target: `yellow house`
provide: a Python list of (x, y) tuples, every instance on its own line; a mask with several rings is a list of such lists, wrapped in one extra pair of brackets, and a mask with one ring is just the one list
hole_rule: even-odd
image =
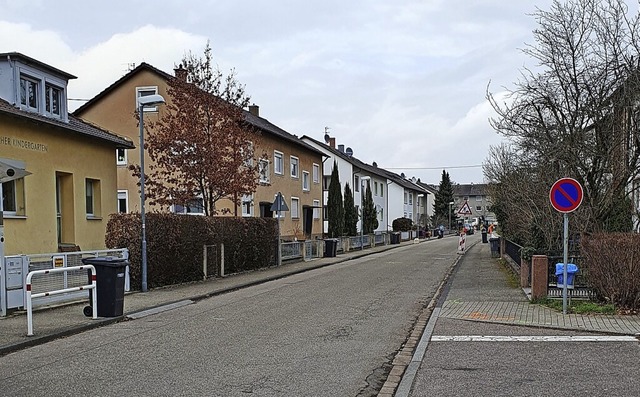
[[(267, 153), (269, 159), (260, 161), (261, 170), (256, 192), (251, 197), (242, 197), (240, 208), (234, 208), (230, 200), (220, 200), (216, 208), (228, 208), (233, 216), (274, 217), (271, 207), (277, 193), (281, 192), (290, 211), (281, 214), (281, 234), (285, 239), (322, 237), (322, 169), (323, 153), (259, 116), (258, 107), (254, 105), (244, 112), (245, 121), (260, 131), (261, 136), (255, 150), (257, 154)], [(167, 81), (173, 76), (146, 63), (142, 63), (75, 111), (75, 116), (139, 142), (139, 128), (135, 117), (137, 97), (156, 94), (162, 95), (168, 103), (172, 100), (167, 93)], [(120, 212), (140, 212), (139, 178), (133, 176), (127, 166), (140, 164), (138, 152), (118, 149), (118, 200)], [(168, 210), (177, 213), (202, 214), (202, 206), (196, 197), (193, 202), (173, 206)], [(166, 108), (161, 105), (144, 109), (144, 121), (156, 121), (161, 117)], [(145, 164), (150, 164), (150, 159), (145, 151)]]
[(0, 165), (2, 170), (25, 171), (29, 175), (0, 184), (4, 230), (4, 253), (8, 255), (42, 253), (81, 249), (86, 250), (104, 249), (106, 224), (110, 213), (116, 212), (117, 179), (114, 152), (118, 149), (134, 148), (132, 142), (74, 117), (67, 112), (67, 82), (77, 77), (19, 53), (0, 53)]

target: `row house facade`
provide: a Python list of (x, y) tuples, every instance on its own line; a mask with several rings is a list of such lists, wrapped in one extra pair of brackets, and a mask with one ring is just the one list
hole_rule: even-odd
[[(322, 181), (321, 170), (324, 154), (260, 116), (258, 106), (253, 105), (243, 111), (245, 122), (259, 131), (260, 136), (254, 148), (256, 154), (267, 153), (267, 159), (255, 160), (260, 162), (260, 173), (257, 188), (253, 195), (242, 197), (238, 208), (231, 200), (221, 200), (215, 205), (220, 209), (227, 209), (231, 215), (250, 217), (276, 217), (270, 209), (277, 194), (282, 193), (289, 210), (280, 214), (282, 238), (287, 239), (322, 238)], [(114, 131), (135, 141), (139, 141), (139, 128), (135, 115), (138, 97), (146, 95), (159, 94), (169, 103), (171, 99), (167, 92), (168, 80), (174, 76), (143, 62), (75, 111), (74, 115), (94, 124)], [(118, 182), (118, 212), (140, 212), (139, 178), (132, 176), (129, 166), (139, 164), (139, 151), (118, 150), (115, 154)], [(201, 200), (196, 197), (191, 203), (156, 209), (195, 215), (203, 214)], [(144, 120), (156, 121), (161, 118), (165, 107), (160, 105), (144, 109)], [(145, 164), (150, 164), (151, 160), (145, 150)]]
[(104, 239), (108, 215), (116, 211), (117, 172), (114, 157), (114, 152), (134, 148), (132, 141), (103, 128), (97, 127), (67, 113), (67, 84), (75, 76), (20, 53), (0, 53), (0, 172), (0, 191), (2, 198), (0, 209), (0, 236), (4, 231), (4, 241), (0, 240), (0, 251), (7, 255), (47, 253), (74, 250), (97, 250), (106, 248)]
[[(323, 152), (326, 157), (323, 168), (324, 178), (324, 190), (323, 201), (325, 208), (328, 200), (328, 189), (334, 164), (336, 164), (338, 171), (341, 191), (344, 195), (345, 184), (349, 183), (354, 197), (354, 203), (358, 209), (361, 208), (366, 188), (371, 190), (374, 203), (378, 216), (378, 227), (374, 232), (379, 233), (392, 230), (392, 223), (395, 218), (408, 218), (424, 227), (429, 224), (424, 215), (428, 213), (431, 192), (401, 175), (396, 174), (378, 167), (375, 162), (371, 165), (364, 163), (355, 157), (352, 150), (341, 144), (337, 145), (335, 139), (326, 134), (324, 143), (306, 135), (300, 138), (305, 142)], [(324, 220), (324, 232), (328, 232), (328, 219)], [(357, 230), (361, 230), (361, 220), (358, 220)]]
[(488, 184), (453, 184), (454, 202), (454, 207), (459, 215), (457, 218), (465, 223), (476, 223), (480, 220), (484, 220), (491, 223), (496, 221), (496, 216), (491, 210), (491, 200), (488, 194)]

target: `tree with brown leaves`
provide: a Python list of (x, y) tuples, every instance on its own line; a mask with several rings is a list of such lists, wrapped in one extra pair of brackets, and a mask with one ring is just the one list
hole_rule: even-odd
[(187, 206), (195, 200), (201, 201), (205, 215), (210, 216), (229, 211), (229, 208), (217, 209), (215, 203), (222, 199), (229, 199), (238, 207), (241, 196), (255, 193), (258, 182), (259, 162), (255, 152), (260, 134), (245, 121), (243, 108), (250, 103), (242, 85), (236, 80), (234, 70), (226, 78), (212, 63), (211, 48), (207, 42), (203, 58), (188, 53), (176, 70), (176, 77), (167, 80), (169, 100), (160, 120), (149, 124), (147, 150), (152, 161), (149, 179), (149, 197), (153, 204)]

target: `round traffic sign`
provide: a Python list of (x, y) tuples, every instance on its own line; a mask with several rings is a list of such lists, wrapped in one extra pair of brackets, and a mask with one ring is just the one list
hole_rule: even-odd
[(579, 182), (571, 178), (561, 178), (552, 185), (550, 192), (550, 200), (553, 207), (558, 211), (564, 213), (568, 213), (573, 211), (579, 207), (583, 199), (583, 189)]

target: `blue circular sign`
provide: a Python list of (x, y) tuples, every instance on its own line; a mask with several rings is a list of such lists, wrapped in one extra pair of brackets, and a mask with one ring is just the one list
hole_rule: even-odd
[(562, 178), (554, 183), (550, 191), (550, 200), (552, 205), (557, 211), (565, 213), (571, 212), (579, 207), (583, 199), (583, 190), (581, 185), (575, 179), (569, 178)]

